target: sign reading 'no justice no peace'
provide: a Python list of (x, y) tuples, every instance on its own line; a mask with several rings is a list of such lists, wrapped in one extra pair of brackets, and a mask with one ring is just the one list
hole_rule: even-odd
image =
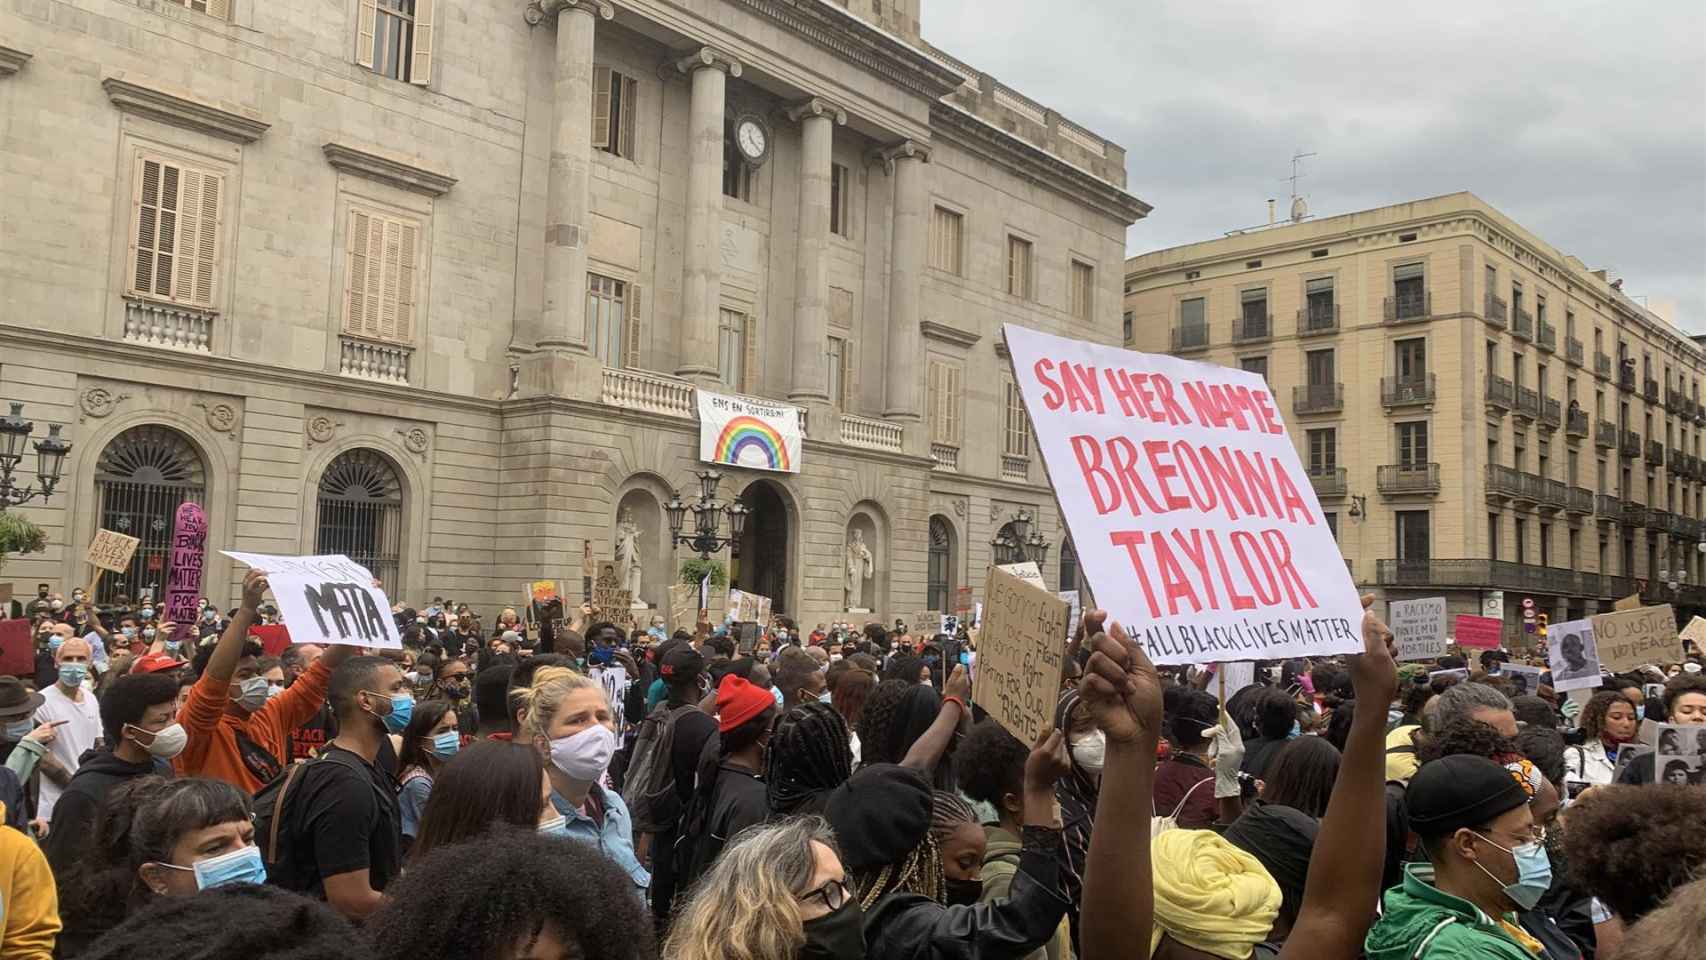
[(1263, 659), (1359, 652), (1360, 600), (1264, 378), (1250, 372), (1057, 337), (1008, 324), (1003, 335), (1056, 495), (1090, 587), (1113, 619), (1127, 625), (1155, 662), (1164, 664)]

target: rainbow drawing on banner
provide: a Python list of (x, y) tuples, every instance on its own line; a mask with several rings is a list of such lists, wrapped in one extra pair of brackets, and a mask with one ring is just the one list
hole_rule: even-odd
[(732, 418), (724, 427), (714, 444), (714, 457), (719, 462), (741, 466), (741, 456), (749, 450), (755, 450), (764, 458), (771, 470), (790, 470), (787, 450), (782, 435), (769, 424), (755, 417), (742, 415)]

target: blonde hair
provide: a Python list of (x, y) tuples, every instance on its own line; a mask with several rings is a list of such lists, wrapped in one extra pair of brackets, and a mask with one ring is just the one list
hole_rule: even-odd
[(566, 667), (549, 666), (542, 667), (535, 672), (531, 686), (514, 690), (511, 694), (511, 709), (523, 711), (520, 722), (520, 738), (548, 737), (547, 733), (564, 699), (573, 691), (588, 688), (597, 690), (608, 708), (608, 699), (601, 684), (597, 681)]
[(836, 850), (833, 834), (824, 818), (811, 816), (751, 827), (737, 835), (698, 882), (675, 919), (662, 953), (665, 960), (794, 960), (805, 939), (797, 898), (811, 891), (816, 868), (813, 840)]

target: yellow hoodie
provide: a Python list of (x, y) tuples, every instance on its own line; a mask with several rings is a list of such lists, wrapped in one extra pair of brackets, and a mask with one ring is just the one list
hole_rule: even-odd
[[(0, 960), (50, 960), (57, 935), (61, 929), (54, 876), (43, 853), (30, 837), (14, 829), (0, 826)], [(4, 820), (5, 806), (0, 802), (0, 821)]]

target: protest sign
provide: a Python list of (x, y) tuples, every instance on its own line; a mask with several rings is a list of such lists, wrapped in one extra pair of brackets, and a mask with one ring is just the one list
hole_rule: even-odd
[(1460, 614), (1454, 619), (1453, 634), (1453, 641), (1461, 647), (1487, 649), (1499, 649), (1503, 631), (1503, 621), (1497, 618)]
[(1675, 623), (1674, 612), (1669, 603), (1594, 616), (1591, 620), (1601, 665), (1616, 673), (1623, 673), (1643, 665), (1672, 663), (1682, 661), (1682, 646)]
[(789, 403), (718, 394), (697, 390), (697, 404), (700, 422), (700, 459), (704, 462), (780, 472), (799, 473), (803, 435), (801, 408)]
[(1058, 592), (1058, 597), (1069, 604), (1069, 615), (1067, 629), (1067, 639), (1071, 638), (1076, 634), (1082, 615), (1082, 610), (1079, 590), (1070, 590)]
[(287, 627), (283, 624), (269, 624), (267, 625), (255, 625), (250, 628), (250, 634), (261, 640), (265, 656), (279, 656), (291, 643), (290, 635)]
[(30, 618), (15, 618), (11, 619), (0, 619), (0, 675), (33, 678), (36, 673), (34, 644)]
[(1389, 601), (1388, 624), (1393, 633), (1397, 648), (1397, 661), (1433, 660), (1446, 654), (1446, 599), (1440, 597)]
[(527, 583), (527, 593), (533, 604), (542, 607), (554, 601), (561, 601), (561, 589), (559, 583), (554, 580), (540, 580)]
[(396, 650), (403, 646), (393, 617), (389, 612), (391, 605), (381, 588), (375, 586), (372, 572), (343, 555), (300, 556), (267, 555), (233, 551), (221, 552), (242, 564), (264, 570), (284, 623), (289, 624), (291, 636), (299, 643), (355, 645)]
[(127, 569), (139, 543), (140, 539), (104, 529), (99, 529), (86, 554), (86, 561), (98, 570), (122, 573)]
[(971, 613), (973, 606), (973, 592), (970, 586), (963, 586), (956, 589), (955, 612), (963, 617)]
[(632, 593), (622, 585), (622, 580), (617, 576), (615, 563), (603, 562), (598, 565), (599, 572), (593, 586), (592, 602), (602, 618), (625, 630), (632, 629)]
[(1466, 680), (1469, 674), (1468, 668), (1454, 668), (1448, 669), (1431, 671), (1427, 674), (1430, 681), (1442, 678), (1451, 678), (1459, 681)]
[(1215, 682), (1209, 686), (1209, 692), (1220, 698), (1223, 707), (1236, 693), (1255, 683), (1255, 663), (1251, 661), (1236, 661), (1214, 664), (1214, 670), (1216, 677)]
[(954, 614), (942, 614), (940, 621), (940, 633), (952, 637), (956, 637), (960, 626), (960, 617)]
[(1007, 324), (1003, 330), (1015, 375), (1085, 579), (1114, 621), (1124, 623), (1157, 664), (1180, 664), (1207, 660), (1264, 659), (1360, 652), (1363, 607), (1264, 377), (1246, 371), (1066, 339)]
[(1539, 667), (1506, 663), (1502, 667), (1499, 674), (1505, 677), (1511, 682), (1513, 696), (1537, 695), (1543, 670)]
[(1025, 582), (1046, 590), (1046, 586), (1037, 563), (1032, 561), (998, 565), (997, 568), (1020, 579)]
[(1641, 602), (1639, 592), (1620, 599), (1614, 602), (1614, 611), (1619, 612), (1641, 608)]
[(1553, 675), (1553, 687), (1558, 693), (1597, 687), (1601, 681), (1601, 670), (1597, 644), (1593, 626), (1589, 619), (1550, 624), (1547, 637), (1549, 665)]
[(1022, 743), (1034, 743), (1041, 731), (1052, 726), (1053, 714), (1060, 689), (1065, 644), (1063, 640), (1069, 605), (1061, 599), (997, 568), (992, 568), (985, 585), (985, 622), (978, 639), (977, 667), (972, 698)]
[(170, 566), (165, 593), (164, 618), (175, 624), (172, 638), (181, 641), (189, 638), (194, 629), (202, 588), (207, 528), (206, 516), (201, 506), (187, 501), (177, 509), (174, 520)]
[(1697, 649), (1706, 649), (1706, 619), (1695, 615), (1680, 633), (1680, 637), (1693, 643)]
[(698, 588), (691, 584), (671, 584), (668, 589), (669, 615), (669, 626), (671, 630), (685, 629), (691, 631), (694, 627), (699, 606)]
[(622, 731), (625, 722), (624, 699), (629, 680), (626, 667), (617, 663), (591, 667), (588, 674), (598, 681), (603, 689), (613, 711), (616, 728)]
[(1695, 725), (1682, 725), (1665, 724), (1659, 725), (1656, 735), (1655, 783), (1678, 785), (1706, 785), (1706, 727)]

